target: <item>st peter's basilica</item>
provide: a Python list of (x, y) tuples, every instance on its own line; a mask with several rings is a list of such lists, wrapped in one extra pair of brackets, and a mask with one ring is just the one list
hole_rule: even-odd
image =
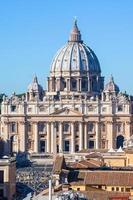
[(47, 80), (47, 88), (45, 91), (39, 83), (37, 77), (35, 76), (24, 95), (20, 96), (14, 94), (10, 97), (4, 96), (1, 108), (1, 136), (6, 142), (5, 151), (17, 152), (42, 153), (49, 153), (68, 152), (72, 153), (77, 152), (83, 149), (105, 149), (125, 147), (132, 145), (133, 138), (133, 97), (121, 92), (111, 76), (107, 84), (104, 84), (104, 78), (101, 74), (101, 68), (97, 57), (91, 48), (84, 43), (79, 29), (77, 25), (77, 21), (75, 21), (67, 43), (61, 48), (57, 52), (52, 61), (49, 76)]

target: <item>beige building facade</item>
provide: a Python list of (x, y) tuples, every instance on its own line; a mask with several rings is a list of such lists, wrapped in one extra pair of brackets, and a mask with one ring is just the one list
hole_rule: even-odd
[(43, 90), (43, 86), (39, 85), (37, 77), (34, 77), (32, 82), (28, 87), (26, 94), (18, 97), (15, 93), (10, 97), (4, 97), (1, 108), (1, 137), (8, 143), (5, 147), (5, 151), (17, 152), (42, 153), (49, 153), (68, 152), (73, 153), (83, 149), (103, 149), (118, 148), (121, 146), (132, 146), (133, 124), (133, 98), (125, 93), (121, 93), (112, 76), (107, 84), (104, 85), (104, 78), (101, 74), (101, 68), (97, 57), (93, 51), (84, 43), (81, 37), (81, 34), (75, 20), (68, 42), (58, 51), (53, 60), (51, 66), (50, 74), (47, 81), (47, 90)]
[(0, 158), (0, 199), (2, 200), (6, 199), (4, 200), (10, 200), (15, 199), (12, 197), (15, 197), (16, 191), (16, 160), (14, 158), (10, 158), (9, 160), (9, 158), (5, 156), (6, 157)]

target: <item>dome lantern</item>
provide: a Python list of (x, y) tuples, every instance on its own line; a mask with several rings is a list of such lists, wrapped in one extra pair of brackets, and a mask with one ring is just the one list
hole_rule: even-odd
[(69, 42), (82, 42), (81, 38), (81, 34), (77, 24), (77, 18), (76, 20), (75, 18), (74, 23), (71, 33), (70, 32)]

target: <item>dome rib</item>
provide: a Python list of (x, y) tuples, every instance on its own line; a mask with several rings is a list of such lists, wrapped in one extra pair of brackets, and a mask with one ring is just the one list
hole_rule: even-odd
[(74, 43), (72, 43), (71, 51), (69, 59), (70, 73), (71, 71), (71, 66), (72, 54), (74, 47)]
[(64, 59), (66, 52), (69, 47), (70, 46), (66, 46), (65, 51), (64, 49), (64, 54), (62, 58), (61, 65), (61, 73), (63, 70), (63, 68), (64, 64), (63, 66), (64, 60)]

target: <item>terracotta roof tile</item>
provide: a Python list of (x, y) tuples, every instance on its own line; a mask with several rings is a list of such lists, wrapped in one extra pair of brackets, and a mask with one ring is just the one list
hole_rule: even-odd
[(89, 185), (99, 185), (116, 186), (133, 186), (133, 172), (127, 172), (109, 171), (91, 171), (87, 172), (71, 171), (69, 175), (69, 181), (72, 182), (80, 181), (84, 181), (84, 184)]

